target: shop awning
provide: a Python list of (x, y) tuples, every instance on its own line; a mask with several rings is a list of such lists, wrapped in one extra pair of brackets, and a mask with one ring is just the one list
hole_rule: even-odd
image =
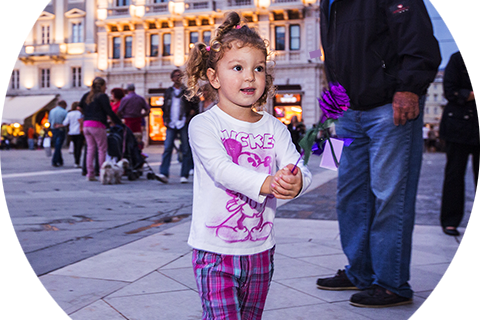
[(25, 119), (31, 116), (49, 104), (55, 99), (57, 98), (57, 95), (34, 95), (30, 96), (7, 96), (4, 103), (3, 110), (2, 123), (13, 123), (17, 122), (23, 124)]

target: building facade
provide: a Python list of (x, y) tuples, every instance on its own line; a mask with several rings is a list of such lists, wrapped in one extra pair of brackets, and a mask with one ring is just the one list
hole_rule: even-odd
[[(182, 70), (192, 44), (200, 41), (208, 43), (217, 27), (222, 23), (226, 12), (234, 10), (239, 12), (248, 25), (257, 29), (261, 36), (269, 41), (275, 80), (278, 95), (267, 103), (267, 111), (274, 114), (287, 124), (294, 113), (302, 119), (308, 127), (317, 122), (320, 114), (317, 100), (324, 85), (321, 59), (310, 59), (309, 52), (320, 49), (318, 0), (195, 0), (175, 1), (153, 0), (52, 0), (42, 13), (25, 42), (13, 71), (7, 95), (11, 96), (56, 94), (70, 105), (86, 92), (94, 77), (101, 76), (105, 78), (109, 89), (116, 87), (125, 88), (128, 83), (134, 83), (138, 94), (142, 95), (153, 105), (152, 115), (148, 121), (152, 123), (160, 119), (157, 107), (161, 106), (163, 91), (171, 85), (170, 74), (176, 67)], [(152, 125), (147, 130), (154, 130)]]
[(34, 25), (22, 48), (14, 68), (7, 95), (11, 96), (55, 94), (70, 103), (78, 100), (82, 93), (86, 92), (96, 73), (97, 52), (95, 16), (96, 0), (52, 0), (46, 7)]

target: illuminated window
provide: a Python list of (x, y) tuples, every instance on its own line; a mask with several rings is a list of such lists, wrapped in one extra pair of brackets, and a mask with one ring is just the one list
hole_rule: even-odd
[(285, 50), (285, 27), (283, 26), (276, 26), (275, 29), (275, 49), (278, 50)]
[(120, 59), (121, 51), (121, 38), (119, 37), (114, 37), (113, 40), (113, 59)]
[(40, 82), (41, 88), (50, 88), (50, 69), (40, 69), (40, 75), (41, 77)]
[(300, 26), (298, 25), (290, 25), (289, 29), (290, 43), (290, 50), (300, 50)]
[(159, 50), (159, 35), (157, 34), (152, 34), (150, 37), (150, 55), (151, 57), (155, 57), (158, 56)]
[(76, 23), (72, 23), (72, 43), (79, 43), (83, 42), (83, 29), (82, 22), (78, 22)]
[(125, 58), (132, 58), (132, 36), (128, 36), (126, 37), (125, 38)]
[(171, 54), (171, 34), (169, 33), (167, 33), (163, 35), (163, 50), (162, 55), (165, 56), (170, 56)]
[(82, 79), (81, 67), (73, 67), (72, 70), (72, 87), (77, 87), (77, 88), (81, 87)]
[(11, 89), (19, 89), (19, 70), (14, 70), (12, 71), (11, 82)]

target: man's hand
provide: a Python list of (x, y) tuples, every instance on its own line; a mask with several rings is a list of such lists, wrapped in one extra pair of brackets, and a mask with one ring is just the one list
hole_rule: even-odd
[(419, 97), (415, 93), (409, 92), (396, 92), (393, 98), (392, 106), (393, 106), (393, 119), (396, 126), (405, 124), (407, 120), (411, 120), (416, 118), (419, 114)]

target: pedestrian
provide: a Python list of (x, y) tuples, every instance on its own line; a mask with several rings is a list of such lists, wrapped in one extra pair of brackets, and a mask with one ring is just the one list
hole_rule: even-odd
[(111, 99), (110, 101), (112, 109), (116, 114), (117, 112), (119, 107), (122, 99), (125, 95), (124, 90), (121, 88), (115, 88), (111, 90)]
[(299, 121), (297, 115), (293, 115), (290, 122), (287, 126), (292, 138), (292, 140), (296, 147), (298, 152), (302, 151), (300, 145), (299, 147), (299, 142), (303, 137), (306, 131), (305, 125), (304, 125), (302, 121)]
[(134, 84), (128, 84), (126, 89), (127, 93), (125, 97), (121, 99), (120, 105), (117, 111), (118, 116), (124, 119), (126, 126), (132, 131), (136, 138), (139, 143), (142, 141), (142, 119), (150, 113), (150, 107), (147, 103), (145, 99), (139, 95), (135, 93), (135, 88)]
[(163, 120), (166, 127), (166, 137), (164, 143), (164, 152), (162, 156), (162, 164), (161, 162), (158, 178), (162, 183), (168, 183), (171, 158), (174, 147), (174, 141), (178, 133), (180, 135), (182, 159), (180, 183), (188, 183), (189, 172), (192, 167), (192, 157), (188, 139), (188, 126), (190, 119), (197, 113), (198, 105), (195, 101), (190, 102), (184, 97), (185, 91), (185, 87), (182, 82), (182, 70), (176, 69), (171, 72), (171, 78), (173, 85), (166, 90), (164, 97), (164, 103), (162, 107), (163, 115)]
[(437, 141), (437, 133), (434, 125), (430, 125), (430, 128), (428, 132), (428, 151), (430, 152), (434, 152), (436, 151)]
[(63, 166), (63, 159), (61, 149), (63, 145), (65, 138), (65, 131), (63, 126), (63, 122), (67, 114), (66, 108), (68, 104), (63, 100), (57, 101), (57, 106), (50, 111), (49, 116), (50, 129), (52, 133), (52, 137), (51, 142), (54, 147), (54, 152), (52, 158), (52, 166), (57, 167)]
[(342, 248), (348, 259), (348, 265), (333, 277), (317, 279), (317, 288), (328, 290), (342, 290), (359, 289), (363, 291), (350, 296), (350, 304), (359, 307), (386, 307), (412, 303), (413, 292), (409, 284), (412, 237), (415, 215), (415, 202), (422, 157), (423, 142), (422, 135), (424, 98), (426, 91), (436, 75), (441, 59), (438, 43), (433, 34), (432, 24), (423, 1), (363, 0), (321, 0), (321, 41), (324, 49), (326, 75), (329, 82), (338, 82), (345, 88), (350, 98), (350, 107), (338, 121), (335, 128), (339, 137), (352, 138), (353, 142), (343, 149), (338, 174), (336, 207)]
[(84, 137), (82, 131), (83, 115), (79, 106), (79, 102), (76, 101), (72, 103), (71, 111), (67, 113), (67, 115), (63, 123), (64, 126), (68, 126), (68, 135), (73, 143), (74, 165), (75, 168), (80, 168), (81, 153), (84, 142)]
[(119, 125), (123, 125), (121, 120), (111, 109), (109, 98), (105, 93), (106, 89), (106, 82), (102, 77), (97, 77), (93, 80), (90, 92), (84, 94), (80, 102), (80, 106), (84, 113), (83, 130), (87, 145), (87, 181), (98, 181), (95, 177), (95, 172), (94, 161), (96, 153), (98, 152), (98, 161), (100, 166), (105, 162), (107, 151), (107, 138), (106, 129), (108, 125), (107, 120), (107, 115), (115, 123)]
[(35, 150), (35, 131), (33, 127), (31, 126), (29, 126), (27, 132), (28, 142), (28, 146), (30, 150)]
[(427, 152), (428, 150), (428, 134), (430, 130), (428, 124), (425, 124), (422, 129), (422, 135), (424, 143), (424, 147), (423, 152)]
[[(311, 174), (301, 161), (295, 169), (293, 164), (299, 157), (286, 126), (268, 113), (253, 111), (262, 109), (273, 83), (271, 75), (267, 72), (266, 59), (268, 55), (265, 43), (255, 31), (246, 25), (241, 26), (239, 14), (231, 11), (216, 32), (216, 36), (208, 45), (198, 42), (190, 52), (186, 67), (188, 81), (189, 99), (198, 94), (199, 80), (208, 80), (218, 95), (218, 104), (193, 118), (189, 130), (193, 156), (195, 161), (193, 212), (190, 235), (188, 242), (193, 248), (192, 262), (203, 309), (203, 319), (261, 319), (264, 305), (273, 272), (273, 259), (275, 243), (273, 232), (276, 198), (291, 199), (302, 193), (311, 182)], [(276, 167), (283, 168), (275, 173)]]
[(456, 52), (451, 56), (444, 73), (443, 84), (445, 96), (448, 101), (443, 113), (440, 125), (440, 138), (445, 141), (447, 163), (445, 168), (440, 217), (442, 229), (447, 235), (456, 236), (460, 234), (457, 228), (462, 220), (464, 214), (465, 192), (465, 177), (468, 160), (471, 154), (475, 188), (477, 185), (479, 170), (480, 139), (479, 134), (479, 127), (475, 97), (467, 70), (460, 52)]

